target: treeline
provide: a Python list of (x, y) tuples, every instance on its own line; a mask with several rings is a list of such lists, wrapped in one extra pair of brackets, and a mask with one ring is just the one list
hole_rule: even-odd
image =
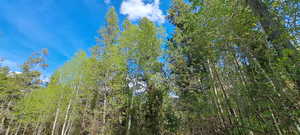
[(91, 48), (89, 52), (79, 51), (71, 60), (67, 62), (52, 75), (49, 83), (41, 82), (39, 69), (47, 67), (45, 58), (47, 50), (35, 53), (23, 64), (21, 73), (10, 72), (9, 68), (0, 66), (0, 134), (9, 135), (78, 135), (205, 135), (295, 135), (300, 134), (300, 65), (299, 32), (300, 2), (296, 0), (192, 0), (188, 2), (181, 0), (173, 0), (168, 13), (168, 19), (175, 26), (175, 30), (167, 41), (163, 28), (143, 17), (136, 25), (125, 19), (120, 29), (117, 14), (113, 7), (108, 11), (105, 26), (99, 30), (98, 44)]

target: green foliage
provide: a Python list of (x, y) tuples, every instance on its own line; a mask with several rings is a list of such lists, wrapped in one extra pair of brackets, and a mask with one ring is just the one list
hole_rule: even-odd
[[(47, 66), (45, 59), (47, 55), (47, 50), (35, 53), (22, 65), (22, 74), (12, 73), (8, 67), (0, 67), (0, 123), (0, 134), (4, 131), (11, 134), (46, 134), (68, 134), (117, 135), (121, 134), (130, 135), (196, 135), (200, 134), (209, 135), (255, 135), (295, 135), (300, 133), (299, 88), (300, 84), (299, 51), (299, 13), (299, 2), (295, 0), (286, 1), (270, 0), (189, 0), (173, 0), (168, 15), (168, 19), (175, 27), (174, 32), (167, 42), (167, 51), (163, 51), (162, 46), (166, 37), (163, 28), (143, 17), (136, 25), (126, 19), (123, 23), (123, 28), (119, 27), (118, 17), (114, 8), (110, 8), (106, 16), (105, 26), (100, 29), (97, 44), (91, 48), (91, 55), (81, 50), (53, 74), (48, 85), (42, 85), (39, 70)], [(161, 56), (167, 56), (167, 61), (160, 62)]]

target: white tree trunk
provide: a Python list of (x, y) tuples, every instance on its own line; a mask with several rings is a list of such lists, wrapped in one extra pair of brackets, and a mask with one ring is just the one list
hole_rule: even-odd
[(63, 127), (61, 133), (61, 135), (66, 135), (64, 134), (65, 132), (66, 124), (68, 120), (69, 112), (71, 105), (71, 103), (72, 99), (70, 99), (67, 109), (65, 116)]
[(21, 126), (21, 124), (19, 123), (17, 128), (17, 132), (16, 130), (15, 135), (17, 135)]
[(28, 125), (27, 123), (23, 131), (22, 135), (25, 135)]
[(60, 110), (61, 109), (57, 108), (55, 116), (55, 118), (52, 129), (51, 135), (54, 135), (57, 121)]
[(106, 134), (105, 133), (106, 121), (106, 107), (107, 97), (105, 92), (104, 97), (103, 110), (102, 121), (103, 123), (102, 128), (102, 132), (101, 130), (102, 135)]
[[(129, 114), (129, 116), (128, 125), (126, 135), (130, 135), (131, 122), (132, 118), (131, 111)], [(133, 102), (133, 90), (132, 92), (130, 102), (130, 111), (132, 110)]]
[(9, 125), (6, 131), (5, 135), (9, 135), (10, 130), (10, 126)]
[(65, 135), (67, 135), (67, 133), (70, 127), (71, 123), (71, 119), (69, 117), (67, 124), (64, 134)]

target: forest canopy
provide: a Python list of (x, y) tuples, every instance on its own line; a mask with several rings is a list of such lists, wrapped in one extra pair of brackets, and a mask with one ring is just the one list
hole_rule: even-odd
[(167, 36), (163, 26), (153, 22), (146, 18), (141, 19), (136, 23), (132, 23), (129, 19), (119, 23), (118, 15), (112, 6), (107, 13), (105, 23), (98, 32), (97, 44), (88, 51), (79, 51), (68, 61), (52, 74), (49, 82), (41, 81), (41, 69), (47, 68), (47, 49), (33, 53), (21, 66), (21, 73), (12, 72), (9, 67), (0, 65), (0, 134), (8, 135), (153, 135), (300, 135), (300, 48), (299, 44), (300, 16), (300, 0), (172, 0), (172, 4), (168, 11), (167, 19), (174, 27), (174, 32)]

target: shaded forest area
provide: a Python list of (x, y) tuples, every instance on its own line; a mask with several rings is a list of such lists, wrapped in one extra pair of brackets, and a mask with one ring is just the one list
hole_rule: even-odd
[(7, 135), (300, 135), (300, 59), (299, 34), (300, 0), (192, 0), (188, 2), (181, 0), (173, 0), (168, 13), (168, 19), (175, 27), (173, 34), (167, 38), (163, 28), (145, 18), (134, 24), (126, 19), (120, 27), (117, 14), (112, 7), (108, 12), (106, 18), (106, 24), (100, 29), (97, 44), (88, 52), (80, 51), (53, 74), (48, 84), (40, 80), (41, 73), (39, 69), (48, 67), (45, 57), (48, 53), (46, 49), (35, 53), (23, 64), (21, 73), (10, 72), (9, 67), (0, 66), (0, 134)]

